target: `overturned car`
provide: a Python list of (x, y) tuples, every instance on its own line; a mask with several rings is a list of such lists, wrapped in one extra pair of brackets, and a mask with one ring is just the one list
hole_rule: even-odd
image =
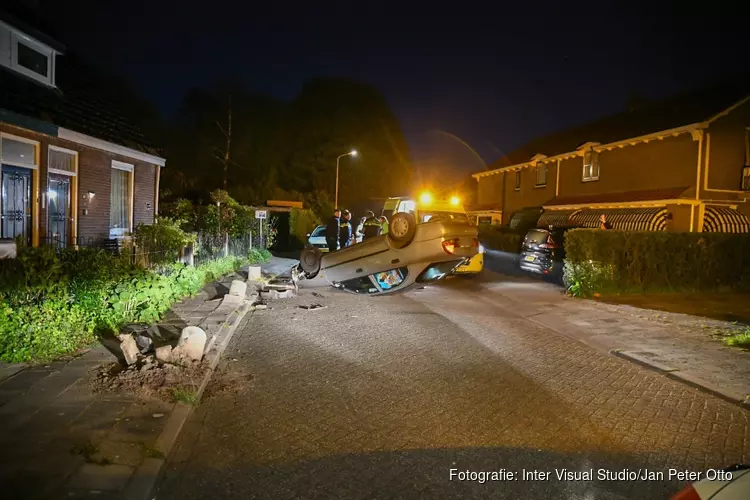
[(311, 279), (321, 273), (332, 286), (351, 292), (368, 295), (379, 295), (405, 290), (415, 284), (438, 280), (453, 273), (458, 267), (468, 262), (479, 250), (476, 227), (462, 222), (438, 219), (418, 224), (411, 213), (395, 213), (391, 220), (388, 234), (369, 239), (336, 252), (324, 254), (314, 247), (305, 248), (301, 253), (299, 266), (294, 272), (300, 279)]

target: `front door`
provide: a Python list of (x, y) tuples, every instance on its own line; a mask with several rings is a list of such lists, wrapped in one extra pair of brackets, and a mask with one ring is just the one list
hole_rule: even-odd
[(70, 214), (70, 177), (60, 175), (50, 174), (49, 178), (48, 195), (48, 232), (47, 237), (49, 243), (61, 247), (66, 247), (69, 242)]
[(2, 238), (20, 238), (30, 246), (32, 235), (32, 171), (28, 169), (3, 165), (2, 169), (0, 205), (0, 233)]

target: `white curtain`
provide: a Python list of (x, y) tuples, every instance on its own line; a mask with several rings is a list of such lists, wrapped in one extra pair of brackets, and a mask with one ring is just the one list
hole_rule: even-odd
[(48, 168), (70, 172), (75, 172), (75, 155), (66, 152), (50, 149), (48, 156)]
[(130, 226), (128, 203), (128, 180), (129, 172), (113, 168), (111, 174), (112, 183), (111, 184), (111, 201), (110, 224), (110, 236), (123, 236)]

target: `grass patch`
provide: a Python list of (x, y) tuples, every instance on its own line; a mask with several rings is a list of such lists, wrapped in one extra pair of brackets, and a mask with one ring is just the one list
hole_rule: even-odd
[(727, 336), (723, 340), (726, 345), (734, 347), (738, 347), (746, 349), (750, 349), (750, 327), (747, 327), (744, 331)]
[(194, 406), (197, 406), (198, 402), (198, 396), (197, 391), (193, 388), (180, 387), (176, 387), (172, 389), (172, 396), (175, 402), (180, 402)]

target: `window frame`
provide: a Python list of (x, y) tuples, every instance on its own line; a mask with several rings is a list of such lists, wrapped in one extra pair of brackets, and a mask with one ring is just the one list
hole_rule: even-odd
[[(4, 133), (0, 133), (0, 163), (7, 165), (35, 170), (39, 170), (39, 163), (38, 158), (39, 154), (40, 142), (38, 141), (10, 134), (2, 132)], [(2, 154), (2, 141), (5, 139), (20, 142), (32, 145), (34, 148), (34, 153), (33, 164), (21, 163), (3, 159)]]
[[(585, 151), (583, 155), (582, 176), (582, 182), (590, 182), (599, 180), (600, 174), (600, 165), (599, 156), (600, 152), (593, 149), (590, 149)], [(590, 175), (587, 175), (587, 167), (589, 167)], [(596, 168), (596, 173), (594, 176), (594, 165)], [(587, 156), (589, 156), (589, 161), (587, 164)]]
[[(111, 228), (111, 217), (109, 223), (109, 237), (115, 239), (122, 239), (128, 236), (128, 233), (133, 233), (134, 221), (134, 183), (135, 165), (117, 160), (112, 160), (111, 165), (111, 169), (128, 172), (127, 180), (128, 186), (126, 203), (128, 214), (128, 228)], [(110, 184), (110, 214), (112, 209), (111, 203), (112, 187)]]
[(522, 179), (521, 178), (521, 170), (517, 170), (513, 173), (515, 173), (514, 183), (514, 190), (516, 191), (520, 191)]
[[(548, 180), (548, 167), (546, 163), (539, 162), (536, 166), (536, 172), (535, 187), (546, 187)], [(542, 170), (544, 173), (544, 181), (540, 183), (539, 174)]]
[[(15, 71), (27, 77), (35, 80), (43, 84), (51, 87), (55, 87), (55, 59), (56, 51), (53, 49), (13, 29), (10, 29), (10, 68)], [(18, 44), (24, 45), (27, 48), (39, 53), (47, 58), (47, 75), (45, 76), (23, 66), (19, 62)]]

